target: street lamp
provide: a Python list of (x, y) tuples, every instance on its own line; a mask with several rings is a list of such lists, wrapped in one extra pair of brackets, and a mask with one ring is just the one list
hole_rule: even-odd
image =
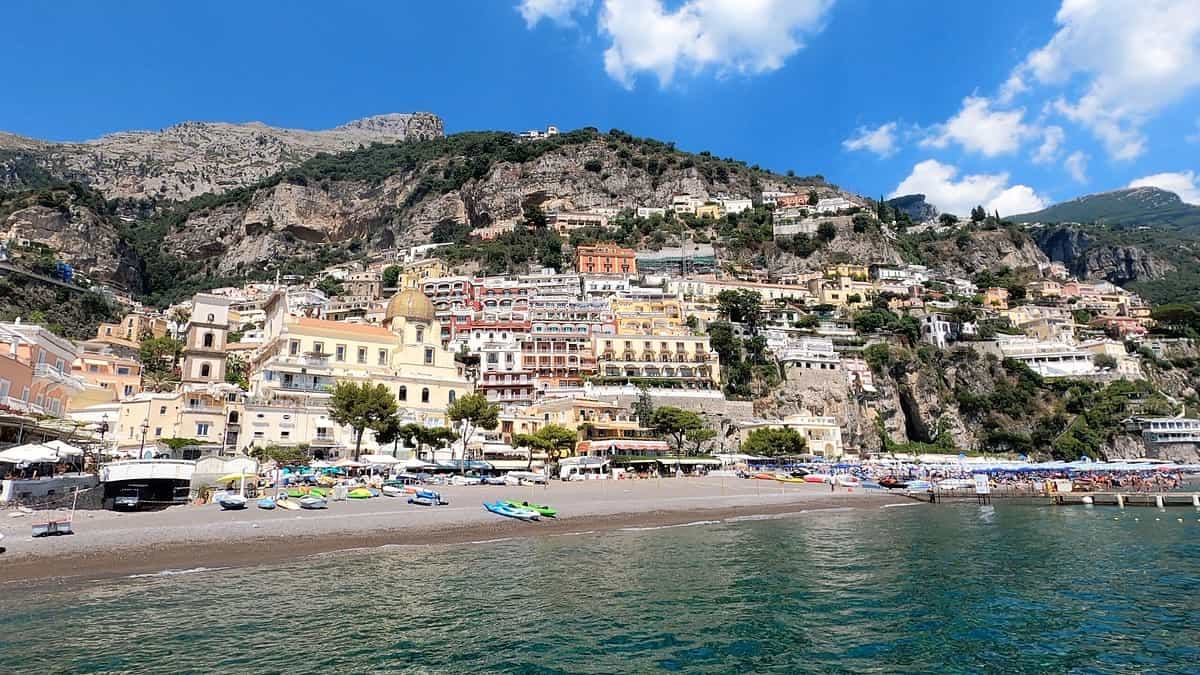
[(96, 459), (96, 467), (98, 473), (102, 461), (106, 445), (105, 440), (105, 436), (109, 428), (108, 416), (106, 412), (102, 416), (99, 428), (101, 440)]
[(141, 445), (139, 451), (139, 459), (144, 459), (144, 449), (146, 436), (148, 432), (149, 426), (148, 418), (147, 420), (143, 420), (142, 424), (140, 426), (142, 432), (141, 441)]

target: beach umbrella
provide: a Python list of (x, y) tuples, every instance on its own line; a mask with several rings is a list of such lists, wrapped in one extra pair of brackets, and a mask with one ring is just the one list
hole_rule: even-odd
[(216, 479), (214, 482), (219, 483), (225, 483), (233, 481), (239, 481), (243, 479), (251, 479), (256, 478), (256, 474), (244, 473), (233, 473), (222, 476)]
[(0, 452), (0, 462), (4, 462), (16, 464), (27, 463), (50, 463), (57, 462), (59, 458), (53, 450), (37, 444), (27, 444), (13, 447)]
[(44, 446), (53, 450), (60, 456), (81, 456), (85, 453), (82, 449), (64, 442), (56, 439), (43, 444)]

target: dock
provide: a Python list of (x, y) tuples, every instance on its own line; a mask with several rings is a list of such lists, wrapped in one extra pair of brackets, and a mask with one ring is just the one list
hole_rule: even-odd
[(1049, 495), (1054, 505), (1087, 505), (1129, 507), (1154, 507), (1158, 508), (1175, 507), (1185, 507), (1200, 508), (1200, 493), (1160, 492), (1071, 492), (1069, 493), (1057, 493)]

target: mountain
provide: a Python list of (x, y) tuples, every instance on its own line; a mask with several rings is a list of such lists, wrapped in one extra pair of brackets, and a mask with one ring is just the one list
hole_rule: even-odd
[(256, 122), (240, 124), (197, 122), (185, 122), (156, 132), (138, 131), (116, 133), (81, 143), (56, 143), (0, 133), (0, 189), (11, 190), (47, 186), (55, 182), (76, 181), (101, 191), (107, 198), (165, 199), (178, 200), (247, 186), (303, 162), (320, 153), (338, 153), (378, 142), (389, 143), (408, 140), (441, 138), (444, 134), (442, 119), (429, 113), (379, 115), (350, 122), (333, 129), (318, 131), (277, 128)]
[(1012, 216), (1007, 219), (1017, 222), (1034, 223), (1095, 223), (1116, 226), (1163, 226), (1179, 229), (1200, 227), (1200, 206), (1186, 204), (1174, 193), (1153, 187), (1138, 187), (1088, 195), (1054, 205), (1040, 211)]
[(937, 217), (939, 212), (934, 205), (927, 202), (925, 194), (914, 194), (900, 196), (885, 201), (888, 206), (900, 212), (907, 214), (913, 223), (921, 223)]

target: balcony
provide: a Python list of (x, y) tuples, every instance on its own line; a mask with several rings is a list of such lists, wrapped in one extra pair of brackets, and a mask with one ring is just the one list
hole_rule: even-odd
[(10, 396), (4, 400), (5, 405), (11, 409), (26, 412), (41, 414), (45, 414), (45, 410), (41, 407), (29, 402)]
[(327, 384), (287, 382), (281, 382), (276, 389), (292, 392), (326, 394), (330, 394), (329, 388), (333, 385)]
[(183, 413), (202, 414), (211, 414), (224, 415), (224, 411), (223, 407), (219, 407), (208, 405), (188, 405), (183, 408)]
[(40, 363), (35, 366), (34, 373), (35, 378), (49, 380), (61, 384), (81, 392), (85, 387), (83, 380), (66, 372), (60, 370), (46, 363)]

